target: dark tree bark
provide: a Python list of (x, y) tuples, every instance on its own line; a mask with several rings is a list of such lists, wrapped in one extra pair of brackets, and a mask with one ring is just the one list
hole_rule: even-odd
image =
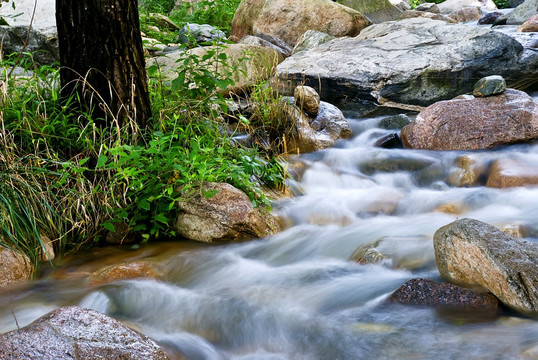
[(67, 97), (76, 93), (86, 106), (93, 110), (93, 118), (103, 118), (108, 124), (115, 117), (122, 126), (128, 116), (134, 119), (140, 126), (144, 126), (151, 115), (151, 110), (146, 76), (145, 63), (139, 25), (138, 0), (56, 0), (56, 15), (60, 55), (62, 95)]

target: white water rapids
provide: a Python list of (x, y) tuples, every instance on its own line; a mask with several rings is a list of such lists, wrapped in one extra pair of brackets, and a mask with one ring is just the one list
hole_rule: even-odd
[[(538, 186), (497, 189), (480, 186), (463, 188), (449, 185), (445, 180), (455, 169), (455, 160), (466, 152), (439, 152), (373, 148), (374, 142), (382, 136), (394, 132), (377, 128), (380, 118), (350, 120), (354, 134), (352, 139), (339, 142), (335, 148), (301, 156), (306, 169), (301, 180), (290, 184), (298, 196), (276, 204), (276, 209), (289, 227), (278, 235), (251, 242), (170, 252), (158, 258), (164, 272), (164, 281), (132, 280), (91, 288), (82, 283), (57, 281), (47, 277), (37, 281), (28, 289), (0, 295), (0, 333), (17, 328), (12, 311), (22, 327), (53, 308), (75, 304), (91, 308), (122, 320), (171, 349), (186, 355), (187, 359), (273, 360), (440, 359), (526, 359), (524, 352), (538, 343), (538, 321), (507, 312), (496, 318), (478, 320), (469, 315), (447, 314), (428, 308), (383, 304), (386, 297), (408, 279), (426, 277), (441, 281), (435, 262), (432, 239), (436, 230), (460, 217), (471, 217), (497, 226), (524, 225), (531, 240), (538, 235)], [(473, 156), (486, 162), (505, 157), (517, 158), (538, 164), (538, 144), (521, 144), (494, 151), (473, 152)], [(379, 240), (376, 248), (387, 257), (379, 263), (361, 265), (350, 259), (357, 248)], [(381, 159), (405, 158), (405, 163), (420, 164), (412, 171), (375, 171)], [(438, 207), (449, 204), (459, 209), (456, 214), (438, 211)]]

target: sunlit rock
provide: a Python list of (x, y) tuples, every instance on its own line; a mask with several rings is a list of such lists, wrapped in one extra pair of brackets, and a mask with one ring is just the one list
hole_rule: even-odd
[(428, 107), (417, 115), (414, 121), (403, 128), (401, 134), (404, 147), (419, 149), (442, 150), (467, 150), (490, 149), (496, 146), (514, 143), (527, 142), (538, 138), (538, 104), (528, 95), (522, 91), (507, 89), (504, 93), (494, 96), (475, 98), (469, 95), (459, 96), (451, 100), (438, 102)]
[(408, 281), (390, 295), (386, 302), (391, 303), (396, 303), (404, 305), (429, 306), (453, 309), (470, 310), (484, 312), (496, 312), (499, 304), (498, 299), (490, 293), (478, 292), (455, 285), (446, 283), (440, 283), (430, 279), (420, 278), (416, 278)]
[[(148, 59), (147, 66), (158, 64), (162, 74), (166, 80), (173, 80), (177, 78), (179, 69), (183, 66), (181, 60), (187, 57), (194, 57), (200, 62), (200, 66), (204, 66), (209, 71), (213, 71), (219, 74), (226, 79), (231, 78), (234, 82), (234, 84), (221, 91), (226, 95), (233, 93), (239, 94), (249, 90), (253, 86), (271, 77), (275, 70), (278, 63), (283, 60), (283, 56), (273, 48), (262, 46), (243, 44), (228, 44), (221, 47), (210, 46), (194, 48), (185, 52), (180, 50), (168, 53), (166, 55)], [(215, 54), (208, 59), (201, 59), (210, 52)], [(222, 57), (226, 56), (225, 65), (223, 65)], [(218, 57), (220, 53), (221, 58)]]
[(67, 359), (120, 359), (143, 360), (162, 360), (170, 358), (159, 345), (147, 337), (129, 328), (112, 318), (92, 310), (74, 306), (57, 309), (38, 319), (26, 327), (0, 335), (0, 358), (8, 360)]
[(192, 240), (211, 243), (216, 242), (228, 242), (250, 240), (274, 234), (279, 230), (278, 222), (271, 214), (262, 212), (259, 208), (254, 208), (249, 198), (240, 190), (226, 183), (204, 183), (201, 188), (193, 194), (185, 194), (186, 200), (178, 203), (179, 213), (175, 226), (179, 235)]
[(453, 283), (469, 287), (482, 287), (493, 293), (501, 302), (518, 311), (529, 314), (538, 314), (538, 268), (535, 263), (538, 258), (538, 244), (510, 237), (495, 227), (473, 219), (460, 219), (439, 229), (434, 236), (434, 242), (435, 256), (438, 268), (442, 277)]
[(519, 186), (538, 185), (538, 164), (529, 161), (505, 158), (495, 161), (492, 165), (486, 186), (490, 187), (499, 188), (503, 188)]
[(238, 41), (245, 36), (260, 33), (272, 34), (286, 42), (289, 46), (293, 47), (304, 32), (308, 30), (317, 30), (337, 37), (346, 36), (354, 36), (371, 23), (365, 16), (354, 10), (331, 1), (317, 0), (304, 1), (298, 0), (243, 0), (236, 11), (232, 23), (232, 30), (231, 39)]
[(455, 11), (469, 7), (477, 7), (485, 11), (493, 11), (497, 10), (495, 3), (491, 0), (446, 0), (438, 4), (439, 11), (444, 14), (449, 14)]
[(0, 246), (0, 288), (12, 284), (24, 282), (30, 279), (33, 269), (29, 258), (24, 254)]

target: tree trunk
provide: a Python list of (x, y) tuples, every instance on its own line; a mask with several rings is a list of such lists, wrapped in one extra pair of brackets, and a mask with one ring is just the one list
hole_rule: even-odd
[(108, 125), (116, 118), (121, 126), (129, 118), (134, 119), (139, 126), (145, 126), (147, 120), (151, 115), (151, 109), (146, 76), (145, 63), (139, 25), (138, 0), (56, 0), (56, 15), (60, 55), (62, 95), (68, 97), (76, 93), (83, 103), (93, 112), (93, 119), (102, 118)]

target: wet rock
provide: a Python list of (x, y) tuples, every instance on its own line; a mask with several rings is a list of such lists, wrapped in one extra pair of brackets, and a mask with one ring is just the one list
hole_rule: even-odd
[(353, 9), (366, 16), (370, 20), (374, 23), (379, 23), (387, 21), (396, 20), (400, 14), (401, 10), (391, 4), (391, 2), (387, 0), (337, 0), (337, 2), (343, 5)]
[(407, 10), (402, 13), (399, 18), (400, 20), (402, 19), (419, 18), (424, 18), (433, 20), (437, 20), (444, 21), (448, 23), (457, 23), (457, 21), (449, 17), (449, 16), (437, 13), (413, 10)]
[(427, 106), (439, 100), (450, 99), (464, 92), (472, 92), (476, 79), (493, 74), (504, 76), (509, 84), (512, 74), (517, 74), (517, 79), (538, 77), (538, 54), (525, 52), (525, 58), (520, 58), (523, 48), (519, 42), (504, 34), (487, 28), (445, 23), (436, 20), (413, 18), (373, 25), (361, 31), (358, 36), (336, 39), (308, 50), (294, 54), (277, 66), (275, 85), (283, 95), (291, 95), (297, 85), (307, 85), (317, 90), (322, 100), (332, 103), (347, 111), (368, 102), (403, 108), (411, 106)]
[(460, 219), (439, 229), (434, 236), (434, 246), (437, 265), (442, 277), (451, 282), (459, 285), (471, 287), (479, 286), (492, 292), (501, 302), (518, 311), (529, 314), (538, 314), (538, 268), (535, 263), (538, 258), (538, 244), (510, 237), (495, 227), (473, 219)]
[(435, 261), (432, 252), (432, 248), (431, 239), (424, 237), (392, 237), (388, 236), (359, 246), (351, 256), (350, 260), (364, 265), (367, 264), (382, 263), (394, 268), (401, 268), (409, 270), (416, 270), (435, 267)]
[(538, 137), (538, 104), (524, 92), (508, 89), (500, 95), (480, 98), (465, 95), (457, 97), (451, 100), (435, 103), (419, 113), (413, 122), (402, 129), (401, 134), (404, 147), (419, 149), (444, 150), (466, 150), (489, 149), (499, 145), (530, 141)]
[(0, 246), (0, 288), (6, 286), (13, 284), (24, 282), (30, 279), (33, 269), (29, 258), (25, 255), (10, 249), (5, 248)]
[(465, 155), (457, 158), (455, 162), (455, 167), (450, 172), (447, 178), (447, 181), (450, 185), (460, 187), (466, 187), (477, 186), (486, 182), (488, 171), (488, 163), (476, 156), (470, 155)]
[(295, 0), (254, 0), (250, 1), (242, 1), (235, 13), (232, 23), (231, 40), (238, 41), (246, 35), (253, 35), (257, 33), (264, 33), (273, 35), (281, 39), (292, 48), (304, 32), (308, 30), (315, 30), (324, 32), (336, 37), (357, 35), (362, 29), (371, 23), (367, 18), (357, 11), (330, 1), (318, 0), (305, 1)]
[(496, 160), (492, 165), (486, 186), (496, 188), (502, 188), (531, 185), (538, 185), (538, 167), (536, 163), (527, 161), (507, 158)]
[(498, 12), (494, 11), (496, 12), (492, 12), (488, 13), (481, 18), (479, 19), (478, 24), (480, 25), (493, 24), (499, 17), (503, 15), (502, 13)]
[(298, 52), (307, 50), (319, 45), (323, 44), (335, 38), (335, 37), (323, 32), (312, 30), (308, 30), (298, 39), (297, 43), (293, 49), (293, 54)]
[(464, 213), (467, 209), (463, 203), (459, 202), (449, 202), (451, 203), (447, 203), (440, 205), (433, 211), (447, 214), (459, 215)]
[(332, 147), (337, 140), (351, 136), (351, 130), (347, 121), (342, 112), (334, 105), (324, 102), (320, 102), (319, 110), (317, 115), (314, 119), (308, 116), (296, 106), (293, 105), (294, 99), (287, 99), (290, 105), (286, 106), (285, 110), (290, 118), (293, 128), (287, 143), (287, 149), (290, 154), (295, 152), (306, 153), (311, 152)]
[(381, 138), (375, 142), (374, 147), (378, 147), (388, 149), (398, 148), (402, 148), (404, 146), (403, 145), (399, 136), (397, 133), (393, 133), (385, 136)]
[(147, 337), (127, 327), (116, 320), (92, 310), (74, 306), (57, 309), (47, 314), (22, 329), (13, 331), (0, 335), (0, 358), (5, 360), (72, 359), (103, 359), (162, 360), (170, 358), (159, 345)]
[(191, 24), (187, 24), (182, 27), (177, 38), (173, 42), (185, 44), (193, 41), (198, 44), (209, 43), (215, 41), (219, 42), (226, 39), (225, 33), (210, 25), (206, 24), (198, 25), (200, 24), (195, 24)]
[(422, 11), (440, 14), (440, 10), (436, 3), (431, 3), (425, 2), (427, 3), (423, 3), (413, 9), (416, 11)]
[(442, 14), (449, 14), (464, 8), (471, 7), (477, 7), (483, 10), (488, 11), (493, 11), (497, 10), (495, 3), (491, 0), (447, 0), (437, 5), (439, 9)]
[[(277, 221), (272, 215), (262, 213), (259, 209), (254, 208), (249, 198), (241, 191), (226, 183), (204, 183), (199, 191), (188, 197), (186, 201), (179, 203), (180, 212), (175, 225), (179, 235), (192, 240), (211, 243), (216, 242), (229, 242), (255, 239), (276, 233), (279, 229)], [(214, 195), (209, 198), (205, 195)]]
[(89, 278), (90, 285), (98, 285), (123, 280), (142, 278), (148, 278), (155, 279), (160, 276), (159, 272), (153, 264), (142, 261), (134, 261), (136, 262), (131, 262), (107, 266), (92, 273)]
[(297, 86), (294, 93), (295, 104), (301, 109), (306, 112), (309, 116), (313, 117), (317, 116), (319, 111), (320, 99), (319, 95), (313, 88), (306, 86)]
[(234, 68), (232, 78), (235, 83), (222, 91), (225, 96), (234, 93), (239, 94), (248, 90), (254, 85), (271, 77), (275, 70), (277, 64), (281, 62), (283, 58), (279, 52), (272, 48), (268, 47), (244, 44), (229, 44), (225, 46), (217, 48), (213, 46), (199, 47), (190, 50), (186, 53), (180, 50), (167, 53), (166, 55), (148, 59), (147, 66), (158, 64), (165, 79), (170, 80), (177, 78), (177, 71), (182, 65), (181, 59), (185, 58), (185, 56), (194, 55), (200, 59), (210, 51), (220, 54), (225, 54), (228, 67), (223, 66), (213, 57), (204, 62), (208, 71), (215, 71), (227, 77), (230, 70)]
[(448, 15), (449, 17), (457, 22), (465, 22), (476, 21), (480, 20), (482, 16), (482, 12), (480, 8), (478, 7), (468, 7), (452, 12)]
[(498, 308), (498, 299), (490, 293), (481, 293), (452, 284), (436, 282), (430, 279), (420, 278), (410, 280), (405, 283), (387, 298), (387, 303), (396, 303), (406, 305), (428, 306), (457, 309), (492, 312), (496, 312)]
[(518, 32), (538, 32), (538, 13), (527, 20), (520, 26), (517, 29)]
[(401, 152), (395, 153), (388, 151), (381, 151), (374, 154), (369, 159), (364, 161), (359, 164), (360, 171), (367, 175), (371, 175), (378, 172), (392, 172), (403, 171), (410, 172), (423, 170), (435, 163), (435, 159), (418, 154), (405, 153)]
[(473, 92), (473, 96), (478, 97), (483, 97), (500, 94), (506, 90), (506, 83), (505, 79), (501, 76), (497, 75), (493, 75), (482, 78), (475, 84)]
[(396, 115), (385, 117), (378, 122), (378, 127), (382, 129), (390, 130), (395, 129), (399, 130), (403, 128), (403, 127), (411, 122), (411, 119), (407, 116), (403, 114), (398, 114), (400, 115)]

